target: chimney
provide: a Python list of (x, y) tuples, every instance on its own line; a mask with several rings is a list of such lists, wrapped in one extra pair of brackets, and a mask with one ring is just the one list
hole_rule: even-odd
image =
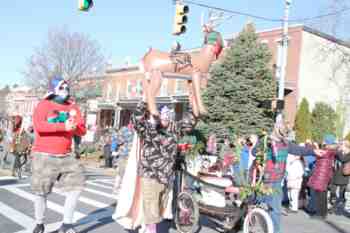
[(129, 56), (128, 55), (125, 59), (125, 66), (128, 67), (132, 65), (131, 62), (131, 57)]

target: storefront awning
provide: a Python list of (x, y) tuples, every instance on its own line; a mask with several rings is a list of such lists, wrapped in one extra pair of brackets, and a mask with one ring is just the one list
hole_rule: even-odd
[(109, 109), (114, 110), (116, 107), (116, 103), (108, 102), (99, 102), (98, 105), (97, 105), (99, 109)]
[[(173, 96), (168, 96), (160, 97), (156, 97), (156, 102), (159, 104), (164, 104), (183, 103), (187, 103), (189, 102), (188, 95), (175, 95)], [(137, 104), (141, 99), (141, 97), (137, 98), (121, 98), (117, 103), (117, 105), (126, 108), (132, 108), (136, 106)]]

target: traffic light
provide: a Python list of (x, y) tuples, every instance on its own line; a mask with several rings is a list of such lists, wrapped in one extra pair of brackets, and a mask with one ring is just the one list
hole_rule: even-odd
[(189, 8), (188, 6), (181, 3), (176, 3), (176, 9), (175, 16), (173, 33), (174, 35), (178, 35), (182, 34), (186, 32), (186, 24), (188, 20), (187, 15), (188, 11), (189, 13)]
[(93, 5), (93, 1), (91, 0), (79, 0), (79, 10), (82, 11), (88, 11)]

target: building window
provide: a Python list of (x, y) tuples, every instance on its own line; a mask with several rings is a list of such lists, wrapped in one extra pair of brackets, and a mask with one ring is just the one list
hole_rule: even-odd
[(170, 95), (168, 93), (168, 79), (162, 79), (161, 89), (160, 90), (160, 95), (158, 96), (166, 96)]
[(120, 89), (120, 85), (118, 84), (116, 84), (115, 87), (116, 90), (115, 95), (115, 100), (118, 101), (119, 99), (119, 94), (120, 90), (118, 89)]
[(177, 79), (176, 82), (175, 91), (175, 95), (185, 95), (187, 92), (187, 81), (179, 79)]
[(127, 96), (128, 98), (133, 97), (141, 97), (143, 92), (142, 84), (142, 80), (128, 80), (127, 83)]
[(108, 84), (107, 87), (107, 94), (106, 98), (107, 100), (111, 100), (112, 88), (111, 84)]

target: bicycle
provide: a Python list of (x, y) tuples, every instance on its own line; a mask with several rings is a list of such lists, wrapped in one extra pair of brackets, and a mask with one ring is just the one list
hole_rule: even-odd
[[(219, 228), (225, 232), (236, 232), (242, 228), (244, 233), (273, 233), (273, 226), (271, 218), (268, 213), (269, 208), (260, 201), (255, 191), (242, 201), (237, 198), (239, 192), (238, 188), (229, 191), (227, 187), (233, 187), (234, 182), (232, 176), (217, 176), (213, 174), (202, 174), (198, 177), (194, 176), (186, 171), (186, 165), (185, 156), (178, 152), (175, 164), (175, 178), (173, 208), (175, 224), (178, 232), (183, 233), (192, 233), (196, 232), (199, 225), (199, 218), (201, 214), (204, 215)], [(209, 202), (215, 198), (215, 203)], [(186, 186), (186, 181), (190, 184)]]

